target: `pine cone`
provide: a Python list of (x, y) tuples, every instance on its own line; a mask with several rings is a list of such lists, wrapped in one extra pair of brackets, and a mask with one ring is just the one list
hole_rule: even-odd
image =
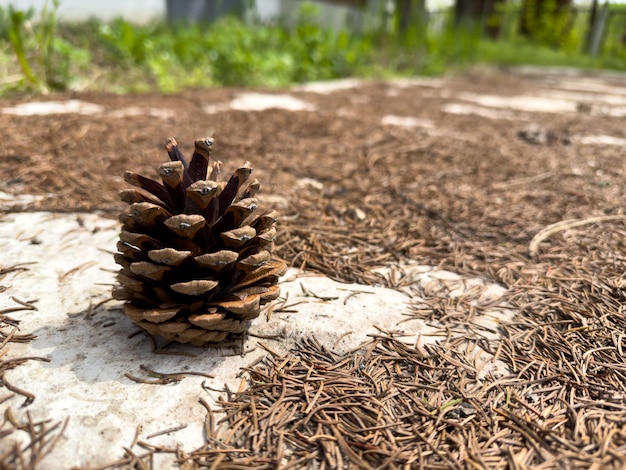
[(250, 178), (252, 168), (247, 161), (225, 182), (216, 182), (222, 162), (209, 163), (213, 142), (211, 138), (197, 140), (191, 162), (186, 162), (174, 139), (170, 138), (165, 145), (171, 161), (160, 166), (158, 172), (163, 184), (132, 172), (125, 172), (125, 181), (139, 189), (122, 190), (119, 197), (130, 206), (130, 211), (120, 216), (122, 228), (114, 260), (122, 267), (117, 276), (120, 285), (113, 289), (114, 298), (126, 301), (123, 308), (125, 315), (142, 328), (167, 340), (201, 345), (239, 338), (252, 320), (260, 314), (261, 306), (279, 296), (278, 278), (286, 272), (286, 265), (271, 258), (277, 215), (276, 211), (258, 212), (255, 195), (259, 188), (259, 181)]

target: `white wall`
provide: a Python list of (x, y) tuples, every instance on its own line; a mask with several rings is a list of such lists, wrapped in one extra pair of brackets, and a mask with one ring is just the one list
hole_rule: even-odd
[[(143, 23), (158, 19), (164, 19), (166, 15), (166, 0), (109, 0), (101, 1), (79, 0), (60, 0), (60, 5), (58, 9), (58, 15), (62, 20), (73, 21), (80, 21), (95, 16), (99, 19), (106, 21), (121, 16), (135, 23)], [(268, 20), (277, 16), (295, 14), (302, 0), (256, 0), (256, 13), (261, 20)], [(345, 20), (348, 9), (342, 6), (336, 6), (326, 3), (319, 3), (320, 7), (323, 7), (323, 23), (340, 27), (345, 25)], [(0, 7), (6, 8), (10, 3), (17, 9), (26, 10), (33, 6), (38, 14), (47, 0), (0, 0)], [(48, 0), (48, 8), (52, 6), (52, 0)]]
[[(165, 0), (112, 0), (100, 1), (78, 0), (60, 0), (58, 14), (60, 18), (70, 21), (78, 21), (87, 19), (94, 16), (106, 21), (120, 16), (137, 23), (141, 23), (164, 18), (166, 13)], [(39, 12), (47, 1), (43, 0), (0, 0), (0, 7), (6, 8), (11, 3), (16, 9), (26, 10), (33, 6)], [(48, 7), (52, 7), (52, 0), (48, 0)]]

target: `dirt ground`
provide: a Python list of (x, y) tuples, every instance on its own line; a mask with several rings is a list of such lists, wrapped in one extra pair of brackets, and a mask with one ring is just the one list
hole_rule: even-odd
[[(528, 263), (528, 243), (545, 226), (566, 219), (621, 214), (624, 206), (623, 146), (581, 145), (571, 141), (577, 136), (604, 135), (626, 138), (623, 118), (591, 112), (582, 100), (577, 113), (511, 113), (510, 119), (493, 119), (445, 112), (443, 108), (463, 93), (523, 97), (546, 85), (549, 77), (483, 71), (449, 79), (399, 87), (388, 83), (373, 83), (328, 94), (290, 92), (316, 107), (316, 112), (270, 109), (258, 112), (227, 110), (207, 115), (204, 106), (228, 103), (242, 90), (230, 89), (195, 90), (171, 96), (151, 95), (125, 96), (86, 94), (54, 96), (55, 100), (76, 99), (104, 106), (104, 111), (95, 115), (59, 114), (39, 116), (0, 115), (3, 136), (0, 191), (47, 196), (25, 209), (64, 211), (102, 211), (114, 217), (124, 208), (116, 193), (126, 186), (121, 177), (127, 169), (150, 176), (167, 157), (161, 147), (166, 137), (174, 136), (189, 155), (195, 138), (211, 134), (216, 140), (215, 157), (223, 161), (226, 174), (243, 160), (250, 160), (266, 194), (282, 197), (272, 199), (282, 213), (283, 246), (279, 253), (289, 261), (327, 264), (334, 249), (354, 252), (354, 266), (340, 265), (332, 277), (349, 280), (365, 276), (359, 269), (399, 259), (450, 266), (461, 272), (471, 271), (501, 280), (496, 270), (511, 263)], [(529, 143), (517, 134), (533, 124), (549, 133), (546, 145)], [(385, 116), (425, 119), (427, 126), (383, 125)], [(352, 243), (342, 243), (343, 233), (364, 239), (357, 254)], [(121, 109), (134, 109), (137, 115), (109, 117)], [(1, 107), (13, 106), (21, 101), (3, 101)], [(302, 247), (312, 252), (303, 260)]]
[[(626, 328), (624, 296), (626, 249), (624, 155), (626, 92), (625, 76), (513, 71), (489, 69), (451, 77), (400, 82), (370, 82), (326, 94), (305, 89), (255, 92), (290, 95), (310, 105), (310, 110), (271, 109), (255, 111), (229, 109), (227, 104), (247, 90), (229, 89), (194, 90), (172, 95), (119, 96), (85, 93), (0, 101), (0, 108), (14, 107), (27, 101), (79, 100), (103, 107), (92, 114), (19, 115), (0, 113), (3, 143), (0, 153), (0, 190), (6, 194), (43, 196), (35, 201), (0, 202), (0, 210), (98, 211), (115, 218), (124, 208), (116, 193), (127, 186), (121, 177), (126, 169), (154, 177), (156, 167), (168, 158), (161, 145), (167, 137), (174, 136), (188, 156), (196, 138), (208, 135), (215, 137), (215, 157), (223, 162), (226, 175), (244, 160), (250, 160), (261, 183), (264, 203), (280, 210), (277, 254), (293, 266), (319, 271), (337, 280), (400, 286), (403, 278), (376, 274), (377, 267), (408, 263), (432, 265), (497, 282), (507, 288), (507, 300), (521, 312), (507, 330), (506, 339), (496, 352), (515, 372), (509, 382), (493, 383), (491, 389), (510, 399), (506, 415), (485, 412), (485, 433), (458, 435), (474, 444), (463, 447), (452, 437), (442, 443), (439, 451), (422, 458), (434, 468), (447, 467), (459, 459), (489, 467), (542, 466), (621, 468), (626, 462), (626, 359), (622, 349)], [(446, 318), (454, 332), (471, 317), (472, 305), (452, 305), (424, 292), (427, 303), (414, 311), (425, 318)], [(513, 450), (498, 453), (489, 439), (505, 429)], [(545, 111), (531, 108), (537, 96), (547, 99)], [(509, 98), (513, 106), (484, 101), (485, 97)], [(550, 225), (567, 220), (576, 221), (560, 227)], [(438, 377), (433, 386), (441, 386), (447, 379)], [(484, 394), (484, 400), (497, 400), (496, 395)]]

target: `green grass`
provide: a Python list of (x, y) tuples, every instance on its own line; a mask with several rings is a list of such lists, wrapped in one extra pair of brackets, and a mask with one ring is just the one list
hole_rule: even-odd
[(626, 61), (609, 57), (593, 57), (580, 53), (568, 52), (534, 44), (521, 40), (509, 42), (499, 42), (482, 40), (477, 43), (476, 55), (480, 58), (479, 63), (508, 66), (521, 65), (530, 65), (552, 67), (567, 67), (583, 69), (605, 69), (626, 70)]
[(369, 78), (439, 74), (483, 63), (501, 65), (535, 65), (626, 70), (626, 51), (620, 39), (624, 26), (624, 16), (614, 16), (607, 30), (607, 37), (600, 55), (594, 58), (581, 53), (586, 19), (579, 14), (563, 42), (555, 46), (553, 38), (540, 35), (530, 39), (518, 37), (515, 11), (508, 9), (502, 15), (503, 33), (499, 42), (481, 39), (478, 26), (451, 27), (451, 12), (444, 13), (441, 30), (419, 28), (401, 33), (379, 25), (364, 33), (328, 30), (318, 25), (315, 7), (305, 6), (295, 24), (247, 24), (233, 17), (227, 17), (210, 24), (164, 24), (135, 25), (123, 20), (104, 23), (93, 20), (80, 24), (58, 24), (56, 17), (56, 0), (36, 19), (32, 11), (0, 10), (0, 78), (0, 94), (32, 92), (38, 93), (69, 89), (107, 90), (120, 93), (154, 91), (175, 92), (185, 88), (219, 86), (284, 87), (295, 83), (355, 76)]

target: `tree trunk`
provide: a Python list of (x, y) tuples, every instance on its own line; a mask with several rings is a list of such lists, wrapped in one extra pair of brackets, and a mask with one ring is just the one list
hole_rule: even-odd
[(554, 25), (555, 35), (554, 39), (558, 41), (558, 36), (564, 34), (570, 26), (570, 16), (573, 10), (572, 0), (523, 0), (522, 4), (520, 22), (520, 34), (536, 40), (538, 36), (548, 36), (544, 30), (547, 27)]
[(411, 25), (413, 25), (425, 23), (426, 19), (426, 13), (425, 0), (396, 0), (396, 14), (398, 31), (402, 33), (407, 31)]
[(455, 22), (457, 25), (471, 22), (482, 24), (482, 29), (485, 35), (491, 38), (498, 38), (501, 27), (501, 21), (499, 17), (498, 6), (504, 4), (506, 0), (456, 0), (454, 6)]
[(585, 44), (585, 48), (588, 53), (591, 48), (593, 33), (597, 15), (598, 4), (598, 0), (593, 0), (589, 17), (588, 28), (586, 36)]

